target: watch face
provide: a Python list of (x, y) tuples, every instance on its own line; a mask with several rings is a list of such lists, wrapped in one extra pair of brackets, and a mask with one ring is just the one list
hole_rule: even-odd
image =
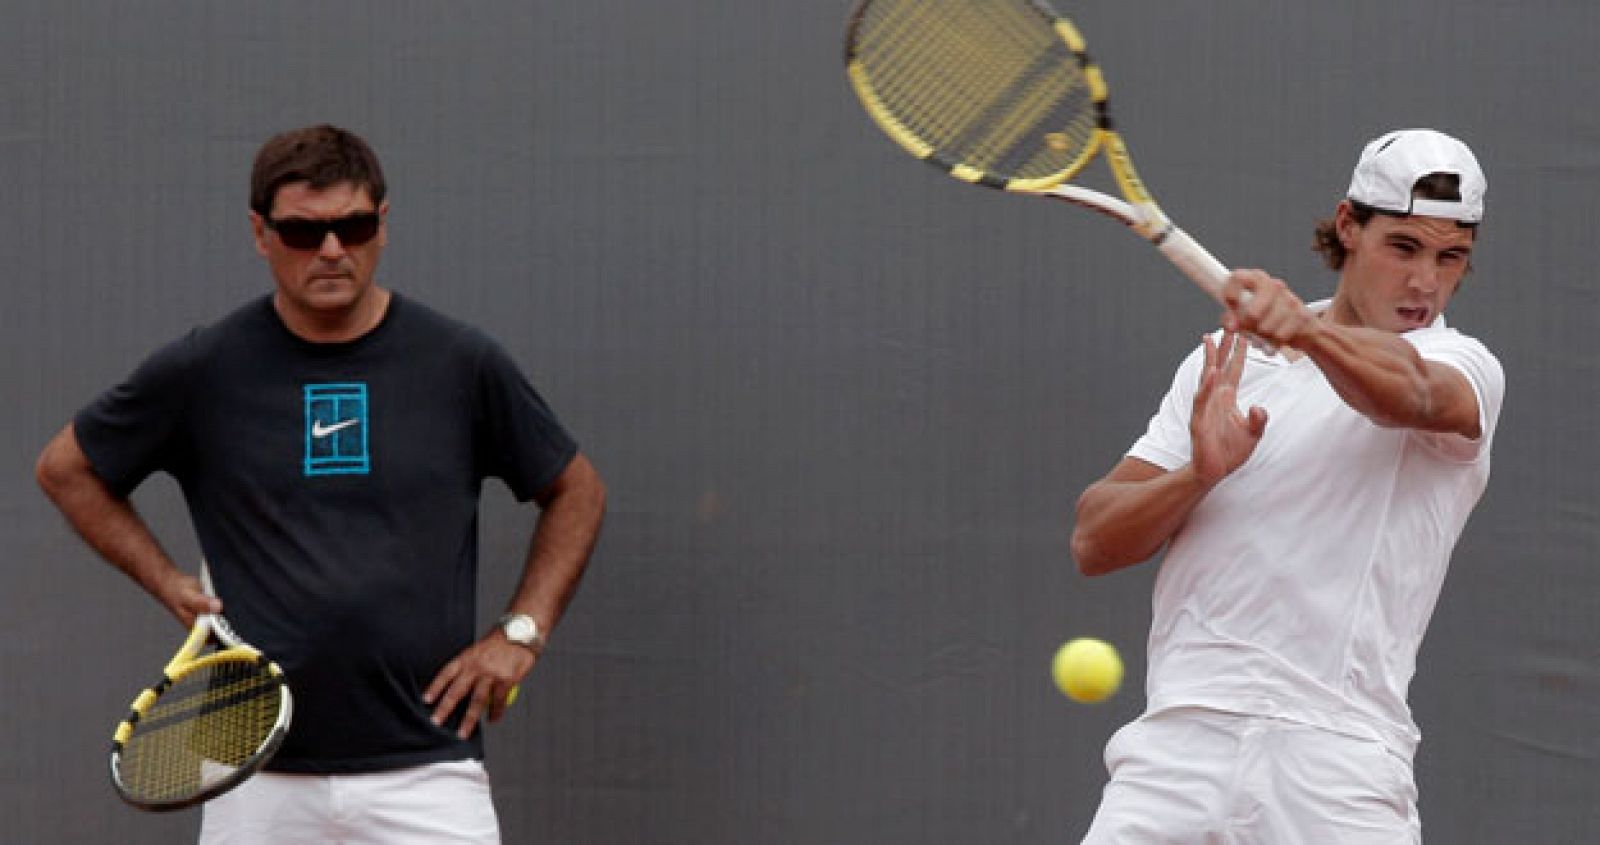
[(532, 642), (536, 634), (536, 625), (531, 618), (524, 616), (514, 616), (506, 621), (503, 627), (508, 638), (516, 642), (524, 644)]

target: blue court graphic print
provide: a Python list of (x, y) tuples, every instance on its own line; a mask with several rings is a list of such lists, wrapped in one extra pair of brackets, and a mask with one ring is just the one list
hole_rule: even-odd
[(306, 476), (365, 474), (370, 473), (370, 457), (368, 439), (368, 396), (366, 383), (329, 383), (304, 385), (305, 438), (304, 472)]

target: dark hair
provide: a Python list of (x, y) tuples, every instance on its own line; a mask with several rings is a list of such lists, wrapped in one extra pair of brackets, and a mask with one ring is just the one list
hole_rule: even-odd
[(354, 133), (328, 124), (321, 124), (280, 133), (267, 140), (258, 151), (252, 169), (250, 187), (250, 209), (264, 217), (269, 216), (279, 187), (290, 183), (305, 182), (315, 189), (324, 189), (347, 182), (367, 191), (374, 204), (381, 204), (386, 195), (386, 186), (381, 167), (375, 154), (366, 142)]
[[(1336, 217), (1317, 221), (1314, 234), (1313, 250), (1321, 254), (1326, 265), (1333, 270), (1341, 270), (1348, 254), (1337, 233)], [(1451, 173), (1433, 173), (1418, 179), (1411, 194), (1416, 198), (1445, 201), (1460, 201), (1459, 176)], [(1351, 200), (1351, 214), (1358, 225), (1365, 227), (1376, 213), (1403, 218), (1406, 214), (1376, 208)], [(1477, 224), (1461, 223), (1464, 228), (1475, 228)]]

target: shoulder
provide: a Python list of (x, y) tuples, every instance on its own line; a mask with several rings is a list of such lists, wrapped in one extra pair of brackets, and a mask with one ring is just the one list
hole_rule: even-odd
[(1505, 381), (1504, 370), (1499, 360), (1483, 342), (1454, 328), (1443, 326), (1435, 326), (1405, 333), (1401, 337), (1413, 346), (1424, 359), (1449, 366), (1463, 374), (1480, 393), (1498, 394), (1503, 392)]
[(1443, 326), (1435, 326), (1402, 334), (1402, 338), (1412, 345), (1424, 360), (1451, 368), (1463, 378), (1472, 391), (1478, 407), (1478, 416), (1481, 433), (1475, 440), (1453, 434), (1420, 432), (1415, 434), (1440, 454), (1458, 461), (1472, 461), (1487, 455), (1496, 431), (1505, 393), (1505, 373), (1499, 361), (1483, 342), (1455, 329)]
[(413, 355), (425, 353), (429, 360), (444, 371), (476, 381), (482, 379), (520, 379), (520, 369), (505, 347), (482, 328), (427, 305), (417, 300), (396, 293), (391, 304), (394, 335)]
[(270, 299), (261, 296), (210, 323), (194, 325), (186, 332), (156, 348), (145, 360), (142, 369), (148, 372), (173, 372), (187, 373), (206, 362), (227, 354), (231, 348), (246, 342), (265, 322), (264, 316), (270, 312)]
[(196, 354), (207, 355), (223, 353), (232, 345), (248, 345), (258, 342), (265, 333), (276, 330), (278, 326), (270, 295), (263, 295), (245, 302), (230, 312), (209, 323), (197, 325), (173, 343), (192, 349)]
[(223, 365), (239, 359), (258, 360), (265, 344), (283, 331), (277, 320), (268, 294), (247, 302), (212, 322), (198, 325), (156, 350), (146, 361), (146, 365), (152, 367), (176, 368), (187, 374), (199, 373), (214, 365)]
[(390, 317), (398, 331), (415, 339), (423, 339), (444, 349), (455, 349), (478, 353), (486, 346), (493, 345), (493, 340), (481, 329), (463, 320), (443, 312), (421, 301), (398, 292), (393, 292), (390, 305), (391, 311)]
[(1401, 337), (1423, 352), (1435, 351), (1441, 353), (1448, 353), (1455, 351), (1492, 357), (1492, 353), (1482, 341), (1453, 327), (1442, 325), (1436, 325), (1403, 333)]

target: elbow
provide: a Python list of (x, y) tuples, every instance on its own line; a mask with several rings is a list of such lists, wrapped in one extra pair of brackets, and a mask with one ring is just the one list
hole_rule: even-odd
[(585, 511), (593, 514), (596, 522), (602, 520), (607, 506), (608, 489), (600, 473), (587, 459), (580, 456), (571, 490), (575, 499), (582, 502)]
[(39, 487), (48, 494), (53, 480), (53, 470), (50, 466), (47, 458), (48, 450), (40, 454), (36, 460), (34, 468), (34, 478)]
[(608, 490), (603, 478), (591, 462), (584, 458), (582, 462), (582, 481), (581, 488), (585, 499), (596, 512), (604, 514), (608, 496)]
[(552, 483), (533, 496), (534, 500), (542, 510), (548, 511), (554, 509), (574, 513), (592, 513), (598, 518), (604, 513), (607, 499), (607, 488), (601, 476), (584, 455), (578, 454)]
[(603, 480), (596, 475), (590, 494), (590, 500), (598, 520), (603, 520), (606, 511), (608, 500), (608, 490)]
[(81, 449), (70, 425), (54, 437), (41, 452), (35, 464), (34, 473), (36, 482), (45, 495), (60, 509), (67, 512), (99, 507), (123, 497), (111, 491), (97, 473), (89, 459)]
[(75, 475), (74, 468), (60, 457), (60, 449), (57, 441), (53, 441), (40, 454), (35, 464), (34, 471), (35, 481), (47, 497), (58, 502), (64, 491), (73, 483)]
[(1122, 565), (1111, 555), (1107, 551), (1103, 544), (1096, 541), (1091, 534), (1080, 527), (1074, 530), (1070, 543), (1071, 554), (1081, 575), (1089, 577), (1104, 575), (1114, 571)]
[(1074, 531), (1070, 543), (1071, 553), (1081, 574), (1088, 577), (1103, 576), (1139, 564), (1153, 557), (1160, 549), (1160, 545), (1154, 547), (1128, 542), (1128, 538), (1114, 538), (1079, 525)]

